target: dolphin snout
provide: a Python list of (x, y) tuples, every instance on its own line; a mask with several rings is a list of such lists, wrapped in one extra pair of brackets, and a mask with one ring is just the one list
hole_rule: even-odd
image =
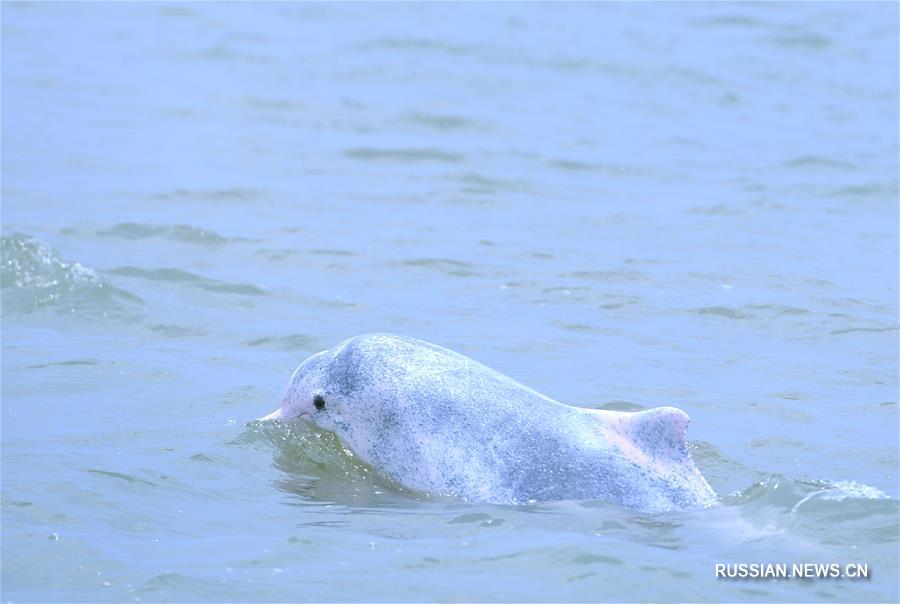
[(258, 419), (258, 421), (267, 421), (277, 419), (283, 419), (284, 415), (281, 406), (277, 409), (269, 414)]
[(303, 411), (299, 412), (293, 411), (286, 413), (282, 407), (280, 407), (266, 416), (258, 418), (258, 421), (266, 421), (280, 419), (292, 419), (306, 417), (310, 415), (308, 411)]

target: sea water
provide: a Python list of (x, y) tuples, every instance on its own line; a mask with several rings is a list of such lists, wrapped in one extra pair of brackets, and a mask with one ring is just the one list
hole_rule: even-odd
[[(4, 3), (2, 7), (2, 600), (7, 601), (686, 601), (896, 601), (898, 597), (898, 11), (896, 3), (430, 4)], [(292, 370), (304, 357), (367, 330), (403, 333), (455, 349), (555, 398), (575, 405), (629, 411), (671, 404), (689, 412), (692, 456), (721, 498), (716, 507), (649, 516), (595, 500), (498, 507), (408, 491), (361, 463), (331, 435), (300, 424), (262, 425), (251, 420), (275, 409)], [(867, 564), (869, 579), (721, 578), (716, 564)]]

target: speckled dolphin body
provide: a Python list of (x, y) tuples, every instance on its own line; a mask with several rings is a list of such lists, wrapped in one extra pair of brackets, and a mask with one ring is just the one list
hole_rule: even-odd
[(404, 485), (417, 490), (464, 497), (477, 502), (508, 503), (570, 499), (605, 499), (647, 512), (713, 504), (716, 496), (691, 460), (684, 438), (689, 419), (683, 411), (668, 406), (635, 413), (592, 410), (561, 404), (465, 356), (427, 342), (396, 335), (376, 333), (354, 337), (307, 359), (294, 371), (280, 408), (261, 420), (302, 418), (336, 434), (362, 460)]

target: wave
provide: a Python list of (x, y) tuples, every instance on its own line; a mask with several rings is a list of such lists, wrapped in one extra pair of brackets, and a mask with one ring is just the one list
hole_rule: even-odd
[(275, 450), (274, 464), (282, 473), (282, 478), (277, 481), (275, 486), (293, 497), (292, 502), (298, 506), (325, 502), (351, 506), (411, 502), (428, 496), (413, 491), (382, 475), (363, 462), (344, 446), (337, 436), (305, 422), (268, 422), (252, 421), (247, 424), (247, 430), (232, 444), (245, 445), (261, 443), (273, 446)]
[(142, 304), (142, 300), (130, 292), (113, 286), (93, 269), (78, 262), (65, 259), (60, 253), (42, 241), (26, 235), (15, 234), (8, 237), (0, 237), (0, 253), (2, 260), (0, 271), (0, 282), (3, 294), (3, 315), (25, 314), (43, 309), (53, 309), (61, 313), (74, 314), (99, 318), (114, 316), (132, 316), (134, 304)]

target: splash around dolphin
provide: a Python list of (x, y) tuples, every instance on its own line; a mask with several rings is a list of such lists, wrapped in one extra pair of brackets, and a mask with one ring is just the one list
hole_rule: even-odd
[(401, 484), (418, 491), (462, 497), (472, 501), (506, 504), (567, 499), (603, 499), (649, 513), (712, 504), (717, 497), (692, 461), (684, 438), (689, 418), (681, 409), (663, 407), (634, 413), (587, 409), (562, 404), (500, 373), (456, 352), (413, 338), (377, 332), (350, 338), (305, 360), (293, 373), (279, 409), (260, 420), (302, 418), (336, 434), (359, 458)]

